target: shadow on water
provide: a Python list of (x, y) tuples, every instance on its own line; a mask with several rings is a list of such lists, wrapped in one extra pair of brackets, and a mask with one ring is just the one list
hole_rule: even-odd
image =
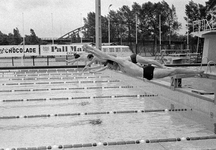
[(93, 125), (93, 126), (96, 125), (100, 125), (102, 124), (102, 120), (100, 119), (85, 119), (87, 120), (82, 120), (70, 122), (64, 123), (66, 122), (60, 122), (53, 124), (55, 123), (40, 124), (36, 124), (22, 125), (18, 125), (4, 126), (0, 126), (0, 130), (17, 130), (24, 129), (22, 130), (29, 129), (35, 129), (42, 128), (40, 129), (49, 128), (69, 128), (73, 127), (78, 126)]

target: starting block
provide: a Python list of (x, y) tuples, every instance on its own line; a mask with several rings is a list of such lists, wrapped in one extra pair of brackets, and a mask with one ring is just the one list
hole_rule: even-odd
[(170, 88), (173, 90), (175, 90), (175, 88), (181, 88), (182, 86), (182, 78), (185, 78), (194, 77), (194, 75), (183, 75), (179, 74), (181, 75), (176, 75), (171, 77), (171, 81)]
[(173, 89), (177, 88), (181, 88), (182, 86), (182, 78), (171, 77), (171, 86), (170, 84), (171, 89), (175, 90)]

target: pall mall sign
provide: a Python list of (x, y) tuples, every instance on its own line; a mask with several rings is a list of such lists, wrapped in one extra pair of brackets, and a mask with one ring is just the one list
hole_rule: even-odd
[(0, 57), (16, 57), (31, 56), (38, 56), (39, 54), (39, 46), (37, 45), (24, 45), (26, 46), (20, 45), (1, 45), (0, 48)]
[(71, 55), (75, 53), (83, 52), (82, 45), (41, 45), (40, 48), (40, 55), (43, 56), (51, 56), (66, 55)]

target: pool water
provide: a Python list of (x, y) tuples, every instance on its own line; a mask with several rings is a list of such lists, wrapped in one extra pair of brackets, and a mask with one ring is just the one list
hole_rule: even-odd
[[(131, 140), (186, 137), (191, 136), (203, 136), (212, 135), (213, 132), (201, 124), (184, 116), (197, 116), (195, 112), (188, 107), (177, 104), (158, 95), (156, 90), (154, 94), (148, 91), (147, 83), (141, 87), (133, 84), (133, 82), (123, 80), (122, 76), (118, 77), (112, 72), (107, 75), (107, 72), (95, 74), (83, 73), (74, 69), (66, 70), (54, 70), (52, 73), (48, 71), (21, 71), (1, 72), (0, 87), (0, 148), (33, 147), (53, 145), (62, 145), (80, 143), (87, 143)], [(181, 111), (167, 111), (171, 105), (175, 105), (175, 108), (188, 109)], [(165, 111), (142, 112), (141, 110), (161, 110)], [(8, 119), (9, 116), (19, 116), (15, 118)], [(80, 115), (68, 115), (78, 113)], [(66, 75), (69, 71), (70, 75)], [(84, 113), (91, 113), (87, 115)]]

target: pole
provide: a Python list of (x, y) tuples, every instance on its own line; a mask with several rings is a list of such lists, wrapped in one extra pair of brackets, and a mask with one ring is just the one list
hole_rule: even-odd
[(198, 53), (199, 49), (199, 35), (198, 37), (197, 46), (196, 53)]
[(216, 134), (216, 123), (214, 123), (214, 134)]
[(47, 55), (47, 66), (49, 66), (49, 55)]
[(35, 66), (35, 61), (34, 60), (35, 56), (31, 57), (33, 58), (33, 66)]
[(160, 54), (161, 52), (161, 15), (159, 15), (159, 43), (160, 47), (159, 45), (160, 49)]
[(12, 66), (14, 66), (14, 60), (12, 56)]
[(172, 12), (172, 11), (173, 10), (169, 9), (169, 18), (168, 16), (169, 20), (169, 45), (171, 48), (171, 22), (170, 24), (171, 20), (170, 22), (171, 18), (173, 18), (172, 15), (173, 17)]
[(80, 36), (81, 42), (82, 44), (82, 29), (83, 25), (82, 24), (82, 13), (80, 14), (81, 16), (81, 28), (79, 32), (80, 32)]
[(108, 43), (110, 43), (110, 18), (109, 11), (110, 13), (110, 8), (112, 5), (111, 3), (108, 8)]
[(187, 17), (187, 50), (189, 50), (189, 19)]
[(25, 38), (24, 25), (24, 13), (22, 13), (23, 25), (23, 48), (21, 60), (21, 65), (24, 66), (24, 58), (25, 44)]
[(54, 36), (53, 23), (53, 13), (51, 13), (51, 17), (52, 27), (52, 45), (54, 45)]
[[(81, 40), (81, 44), (82, 42), (82, 36), (80, 38)], [(81, 32), (81, 31), (80, 30), (80, 32)]]
[(95, 22), (96, 20), (95, 26), (96, 40), (96, 48), (101, 49), (102, 38), (101, 33), (102, 35), (101, 28), (101, 1), (99, 0), (95, 0), (95, 10), (96, 8), (95, 13), (96, 11), (95, 15), (96, 13), (95, 18)]
[(138, 24), (137, 26), (138, 20), (137, 22), (138, 17), (137, 19), (137, 13), (136, 16), (136, 55), (137, 53), (137, 45), (138, 43), (137, 34), (138, 36), (137, 32)]
[(108, 43), (110, 43), (110, 18), (108, 16)]

